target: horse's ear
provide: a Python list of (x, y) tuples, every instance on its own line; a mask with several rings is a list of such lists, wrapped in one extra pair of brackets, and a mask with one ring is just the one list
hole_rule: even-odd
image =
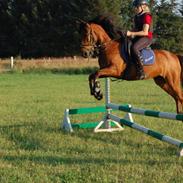
[(78, 25), (82, 24), (81, 23), (81, 21), (77, 19), (76, 18), (75, 23)]
[(71, 16), (70, 17), (72, 18), (73, 22), (75, 25), (78, 32), (81, 33), (81, 30), (84, 29), (82, 28), (86, 26), (86, 24), (88, 23), (83, 20), (77, 17)]
[(79, 28), (79, 33), (80, 33), (85, 30), (87, 30), (85, 29), (89, 27), (89, 23), (82, 21), (81, 23), (80, 21)]
[(78, 24), (87, 24), (87, 22), (79, 18), (75, 17), (75, 22)]

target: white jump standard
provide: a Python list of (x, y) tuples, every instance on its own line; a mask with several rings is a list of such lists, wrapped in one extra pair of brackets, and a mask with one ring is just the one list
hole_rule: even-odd
[[(108, 132), (119, 131), (123, 130), (123, 128), (118, 122), (114, 121), (112, 121), (109, 117), (110, 112), (111, 114), (111, 109), (105, 107), (110, 103), (110, 82), (108, 78), (105, 81), (105, 106), (97, 107), (86, 108), (70, 109), (65, 109), (63, 123), (61, 122), (61, 128), (68, 132), (72, 132), (75, 131), (72, 129), (77, 128), (83, 128), (85, 129), (90, 128), (94, 128), (94, 131), (95, 133), (100, 132)], [(73, 124), (70, 119), (70, 115), (81, 114), (95, 113), (99, 113), (101, 112), (105, 113), (105, 114), (102, 121), (98, 122), (82, 123)]]

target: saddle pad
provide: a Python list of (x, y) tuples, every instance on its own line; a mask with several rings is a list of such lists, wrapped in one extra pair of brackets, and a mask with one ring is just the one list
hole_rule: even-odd
[[(143, 65), (150, 65), (154, 64), (155, 60), (155, 55), (152, 49), (147, 48), (143, 48), (145, 49), (141, 50), (141, 54), (143, 58)], [(121, 53), (121, 55), (125, 61), (128, 61), (130, 59), (129, 56), (125, 50), (124, 46), (122, 46)]]
[(154, 64), (155, 58), (155, 56), (153, 50), (149, 49), (143, 49), (142, 51), (141, 49), (141, 54), (143, 58), (143, 65), (150, 65)]

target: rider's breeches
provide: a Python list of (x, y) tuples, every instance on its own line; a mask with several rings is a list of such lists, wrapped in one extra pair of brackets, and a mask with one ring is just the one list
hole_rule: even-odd
[(135, 38), (133, 41), (132, 50), (135, 57), (138, 58), (140, 55), (140, 50), (142, 50), (142, 49), (147, 47), (152, 44), (152, 39), (150, 39), (147, 37), (142, 37), (140, 38)]

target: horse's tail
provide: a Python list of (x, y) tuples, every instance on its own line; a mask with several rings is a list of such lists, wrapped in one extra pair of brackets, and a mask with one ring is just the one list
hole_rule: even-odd
[(183, 56), (182, 55), (178, 55), (176, 56), (180, 59), (179, 60), (181, 67), (181, 81), (183, 87)]

